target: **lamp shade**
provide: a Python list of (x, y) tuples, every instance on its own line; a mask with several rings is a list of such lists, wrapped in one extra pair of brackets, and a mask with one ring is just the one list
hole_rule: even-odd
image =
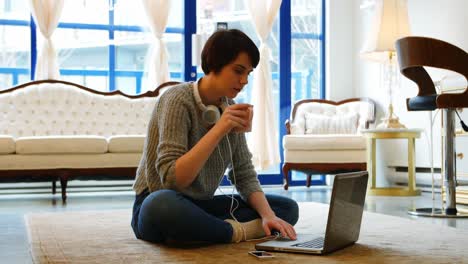
[(410, 35), (410, 30), (408, 20), (407, 0), (376, 0), (374, 12), (370, 32), (368, 36), (361, 52), (362, 57), (366, 59), (384, 62), (389, 59), (388, 52), (392, 53), (395, 52), (395, 43), (397, 39)]

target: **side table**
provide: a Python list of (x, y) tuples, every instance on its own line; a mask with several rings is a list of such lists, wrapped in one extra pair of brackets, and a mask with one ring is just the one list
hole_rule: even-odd
[[(416, 196), (421, 194), (420, 190), (416, 188), (415, 177), (415, 138), (419, 138), (422, 131), (422, 129), (369, 129), (362, 131), (363, 136), (367, 138), (367, 169), (369, 172), (369, 176), (370, 186), (368, 190), (368, 195), (397, 196)], [(408, 139), (408, 188), (394, 187), (377, 187), (376, 184), (376, 139)]]

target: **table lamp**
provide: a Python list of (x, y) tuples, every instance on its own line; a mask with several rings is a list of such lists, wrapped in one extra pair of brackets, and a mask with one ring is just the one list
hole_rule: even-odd
[(398, 74), (395, 41), (402, 37), (410, 35), (408, 19), (408, 14), (406, 0), (376, 0), (374, 7), (373, 20), (371, 25), (371, 29), (361, 53), (362, 58), (381, 63), (381, 75), (383, 72), (383, 86), (388, 92), (389, 101), (388, 110), (385, 117), (377, 127), (378, 129), (393, 128), (405, 128), (405, 126), (399, 122), (399, 118), (393, 113), (393, 89), (397, 82)]

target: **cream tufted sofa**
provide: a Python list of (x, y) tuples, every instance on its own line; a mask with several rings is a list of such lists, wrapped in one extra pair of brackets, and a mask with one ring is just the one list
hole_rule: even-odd
[(129, 96), (117, 91), (109, 93), (99, 92), (73, 83), (53, 80), (31, 82), (0, 92), (0, 181), (37, 180), (52, 180), (54, 194), (56, 180), (61, 180), (62, 198), (65, 202), (67, 181), (79, 176), (100, 177), (134, 177), (142, 153), (147, 125), (157, 96), (161, 88), (173, 84), (168, 83), (151, 92), (136, 96)]
[(289, 170), (298, 170), (307, 174), (307, 187), (310, 187), (311, 174), (328, 174), (353, 171), (366, 170), (366, 140), (360, 135), (360, 130), (367, 128), (375, 121), (375, 103), (369, 98), (353, 98), (338, 102), (316, 99), (301, 100), (295, 103), (291, 115), (291, 120), (286, 121), (287, 134), (283, 138), (284, 159), (283, 164), (284, 187), (287, 191), (289, 184)]

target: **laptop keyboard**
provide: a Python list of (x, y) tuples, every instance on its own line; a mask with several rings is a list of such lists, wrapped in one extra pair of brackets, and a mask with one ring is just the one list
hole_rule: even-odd
[(314, 239), (313, 240), (300, 243), (294, 244), (291, 246), (306, 248), (315, 248), (319, 249), (323, 248), (324, 240), (324, 238), (323, 237), (319, 237)]

